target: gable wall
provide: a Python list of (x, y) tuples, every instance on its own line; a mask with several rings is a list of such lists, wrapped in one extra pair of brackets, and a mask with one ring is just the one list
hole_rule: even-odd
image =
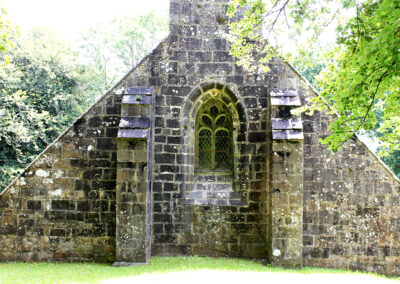
[[(37, 159), (0, 197), (0, 257), (2, 261), (84, 260), (113, 261), (115, 257), (115, 228), (116, 138), (120, 115), (121, 94), (117, 90), (135, 86), (154, 87), (153, 152), (153, 198), (152, 255), (196, 254), (269, 258), (279, 264), (271, 255), (274, 248), (285, 249), (290, 253), (279, 257), (296, 258), (302, 251), (303, 265), (367, 270), (399, 275), (400, 221), (400, 207), (399, 184), (359, 141), (349, 141), (339, 153), (333, 154), (317, 141), (325, 135), (331, 116), (317, 113), (313, 116), (303, 116), (304, 131), (303, 156), (292, 161), (285, 158), (295, 156), (302, 144), (277, 141), (272, 148), (269, 118), (271, 114), (268, 95), (271, 89), (297, 89), (303, 101), (315, 94), (290, 67), (276, 59), (271, 63), (271, 72), (265, 76), (248, 74), (236, 65), (228, 53), (229, 48), (221, 35), (225, 28), (219, 14), (211, 11), (222, 11), (220, 3), (205, 1), (197, 4), (177, 2), (171, 6), (172, 22), (170, 36), (98, 103), (84, 115)], [(245, 133), (236, 141), (237, 147), (238, 169), (235, 173), (235, 190), (240, 193), (245, 205), (227, 206), (202, 206), (183, 204), (193, 180), (187, 172), (193, 165), (193, 153), (190, 149), (190, 119), (188, 114), (193, 105), (190, 101), (195, 91), (209, 85), (224, 86), (234, 94), (243, 113)], [(301, 201), (292, 189), (300, 183), (303, 188)], [(275, 185), (279, 185), (280, 194), (271, 195)], [(300, 206), (302, 212), (293, 211), (294, 206)], [(297, 239), (302, 239), (304, 244), (297, 244)], [(207, 12), (201, 14), (199, 5)]]
[[(117, 135), (121, 112), (122, 92), (130, 83), (125, 76), (119, 83), (85, 113), (38, 157), (28, 167), (25, 171), (0, 194), (0, 261), (45, 261), (49, 260), (78, 261), (115, 261), (116, 207), (117, 143)], [(142, 80), (141, 74), (150, 74), (148, 56), (132, 71), (130, 75)], [(146, 83), (141, 82), (142, 85), (150, 85), (146, 76)], [(158, 52), (156, 47), (154, 54)]]
[[(303, 150), (303, 245), (302, 251), (303, 265), (368, 271), (396, 275), (400, 274), (399, 262), (400, 258), (400, 182), (372, 152), (357, 139), (349, 140), (338, 153), (334, 154), (324, 145), (320, 144), (319, 139), (328, 136), (327, 126), (335, 119), (330, 115), (316, 112), (313, 116), (302, 115), (304, 137)], [(276, 225), (284, 229), (279, 231), (290, 235), (285, 239), (279, 238), (289, 246), (293, 246), (290, 236), (296, 234), (291, 228), (295, 212), (292, 206), (297, 202), (293, 193), (294, 183), (287, 184), (296, 165), (286, 161), (295, 151), (297, 143), (286, 143), (274, 140), (272, 152), (272, 183), (271, 190), (272, 210), (280, 206), (289, 210), (284, 215), (293, 217), (288, 219), (272, 214), (272, 231)], [(299, 92), (303, 104), (316, 93), (294, 69), (278, 60), (273, 60), (271, 64), (272, 73), (277, 75), (277, 80), (271, 84), (272, 88), (293, 89)], [(273, 243), (271, 250), (282, 247), (282, 243)], [(279, 188), (279, 194), (273, 193)], [(284, 164), (286, 169), (281, 169)]]
[[(268, 78), (246, 74), (234, 64), (228, 53), (228, 47), (220, 32), (227, 28), (210, 12), (224, 10), (220, 3), (209, 4), (205, 2), (203, 7), (208, 13), (201, 13), (197, 5), (177, 7), (175, 12), (177, 19), (186, 13), (196, 16), (191, 24), (171, 25), (171, 35), (136, 68), (36, 159), (27, 169), (0, 197), (0, 259), (4, 261), (85, 260), (111, 261), (115, 259), (116, 150), (117, 142), (116, 138), (121, 110), (121, 89), (134, 86), (145, 86), (154, 88), (153, 151), (153, 221), (152, 232), (153, 254), (169, 255), (174, 254), (227, 255), (234, 256), (265, 257), (267, 249), (267, 237), (266, 188), (268, 184), (267, 157), (269, 152), (267, 127), (268, 107)], [(182, 108), (190, 93), (202, 86), (205, 81), (207, 86), (226, 86), (234, 96), (242, 116), (241, 128), (248, 130), (237, 136), (236, 157), (239, 169), (235, 173), (234, 188), (240, 191), (244, 206), (199, 206), (182, 204), (184, 197), (193, 180), (186, 176), (187, 167), (193, 167), (193, 157), (184, 146), (184, 132), (187, 114)]]

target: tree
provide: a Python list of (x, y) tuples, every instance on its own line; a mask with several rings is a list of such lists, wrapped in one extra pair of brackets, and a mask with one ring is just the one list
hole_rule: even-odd
[(96, 27), (91, 29), (86, 33), (82, 35), (81, 55), (87, 60), (86, 67), (87, 71), (92, 73), (93, 76), (90, 81), (96, 82), (98, 87), (96, 91), (104, 92), (114, 85), (118, 78), (136, 66), (143, 57), (166, 35), (167, 29), (167, 22), (165, 17), (159, 17), (153, 12), (145, 16), (132, 16), (128, 15), (120, 16), (114, 19), (109, 23), (98, 24)]
[(146, 55), (167, 35), (168, 25), (166, 17), (159, 17), (153, 11), (147, 15), (138, 17), (119, 17), (113, 20), (113, 25), (119, 33), (114, 36), (111, 48), (125, 68), (125, 71), (128, 71), (136, 66), (139, 62)]
[[(385, 107), (383, 101), (378, 101), (375, 106), (373, 111), (377, 119), (376, 125), (370, 130), (362, 132), (362, 135), (367, 137), (373, 141), (376, 146), (376, 151), (379, 153), (383, 151), (384, 149), (381, 144), (380, 146), (377, 137), (381, 138), (384, 134), (378, 131), (383, 123), (384, 109)], [(396, 175), (400, 177), (400, 151), (394, 150), (390, 155), (386, 155), (382, 156), (382, 160), (391, 168)]]
[[(395, 0), (369, 0), (355, 6), (358, 15), (339, 26), (339, 35), (337, 48), (330, 53), (328, 69), (323, 74), (320, 81), (322, 89), (321, 97), (314, 97), (312, 106), (304, 109), (305, 111), (322, 110), (332, 111), (339, 114), (338, 119), (328, 127), (331, 135), (321, 142), (329, 144), (329, 148), (335, 152), (358, 131), (371, 129), (376, 124), (376, 117), (373, 111), (377, 101), (381, 100), (385, 102), (383, 121), (380, 129), (384, 134), (381, 138), (384, 149), (383, 153), (388, 154), (400, 149), (400, 107), (399, 100), (400, 26), (400, 2)], [(313, 38), (321, 33), (323, 27), (339, 14), (341, 7), (347, 8), (351, 6), (352, 1), (279, 0), (269, 1), (268, 5), (259, 0), (233, 0), (229, 10), (229, 15), (233, 16), (243, 5), (249, 4), (250, 10), (245, 13), (244, 19), (239, 22), (232, 22), (230, 29), (230, 38), (233, 42), (231, 54), (239, 59), (239, 63), (249, 69), (261, 68), (267, 72), (269, 59), (277, 55), (277, 50), (271, 44), (271, 35), (278, 26), (282, 27), (286, 25), (289, 30), (296, 31), (306, 28), (313, 30)], [(267, 28), (264, 36), (256, 32), (265, 24)], [(324, 9), (330, 6), (334, 9)]]
[[(229, 34), (228, 39), (232, 42), (231, 55), (238, 59), (238, 64), (248, 70), (269, 71), (268, 63), (273, 56), (289, 55), (282, 49), (289, 44), (293, 44), (297, 46), (299, 42), (309, 43), (315, 40), (334, 19), (339, 17), (342, 8), (346, 8), (351, 6), (352, 1), (344, 0), (325, 0), (323, 1), (311, 0), (231, 0), (227, 15), (232, 18), (237, 14), (241, 14), (240, 21), (236, 21), (232, 20), (229, 27)], [(289, 40), (293, 41), (288, 43)]]
[(91, 81), (98, 83), (93, 86), (97, 89), (97, 93), (102, 93), (109, 89), (115, 82), (122, 72), (121, 67), (116, 61), (115, 57), (111, 50), (112, 40), (111, 35), (113, 30), (111, 26), (106, 24), (103, 25), (99, 24), (95, 28), (91, 28), (86, 34), (82, 35), (81, 55), (87, 62), (85, 63), (87, 72), (93, 74)]
[(151, 14), (140, 18), (127, 17), (102, 26), (98, 29), (92, 29), (84, 36), (81, 50), (81, 57), (65, 42), (51, 32), (37, 29), (21, 34), (7, 33), (8, 42), (15, 42), (15, 49), (10, 49), (11, 45), (6, 45), (5, 53), (0, 52), (5, 59), (7, 55), (10, 60), (9, 64), (0, 69), (0, 189), (5, 186), (38, 154), (50, 143), (105, 91), (115, 83), (116, 79), (138, 62), (164, 34), (167, 29), (166, 21)]
[(76, 70), (75, 56), (67, 44), (48, 32), (41, 30), (32, 31), (12, 38), (16, 47), (7, 53), (11, 60), (9, 64), (0, 69), (0, 187), (4, 186), (28, 163), (66, 128), (88, 105), (89, 95), (80, 93), (78, 74)]
[[(377, 107), (377, 101), (383, 101), (383, 122), (379, 131), (385, 134), (380, 137), (383, 144), (383, 154), (388, 154), (400, 149), (400, 98), (399, 94), (400, 72), (400, 41), (399, 37), (400, 31), (400, 2), (391, 0), (384, 0), (379, 2), (369, 1), (359, 7), (358, 16), (339, 29), (339, 47), (336, 55), (339, 63), (336, 67), (332, 65), (323, 74), (321, 82), (325, 87), (321, 95), (335, 111), (339, 113), (339, 117), (329, 128), (332, 134), (323, 141), (329, 144), (332, 150), (336, 151), (360, 129), (369, 130), (375, 126), (377, 119), (373, 110)], [(313, 102), (320, 109), (326, 108), (319, 98)]]
[(325, 56), (326, 52), (325, 50), (333, 47), (324, 47), (317, 45), (311, 49), (303, 48), (299, 49), (295, 58), (291, 61), (294, 66), (308, 81), (321, 91), (321, 87), (318, 83), (318, 77), (322, 71), (327, 67), (330, 62), (328, 60)]
[(7, 14), (4, 8), (0, 8), (0, 66), (3, 66), (9, 63), (10, 59), (11, 58), (7, 55), (7, 51), (13, 48), (13, 44), (10, 38), (12, 34), (15, 30), (14, 29), (6, 17)]

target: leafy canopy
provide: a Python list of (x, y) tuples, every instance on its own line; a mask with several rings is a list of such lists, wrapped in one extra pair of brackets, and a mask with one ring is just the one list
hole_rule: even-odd
[[(0, 67), (0, 191), (39, 153), (50, 143), (105, 91), (111, 87), (120, 76), (134, 66), (164, 35), (167, 29), (166, 17), (158, 17), (152, 13), (146, 16), (138, 17), (129, 16), (116, 18), (113, 22), (103, 25), (98, 29), (92, 29), (83, 36), (80, 50), (73, 50), (68, 42), (62, 40), (52, 32), (42, 29), (35, 29), (22, 33), (14, 33), (9, 24), (0, 26), (1, 38), (6, 38), (7, 42), (0, 40), (0, 45), (5, 46), (0, 51), (0, 61), (5, 58), (9, 58), (9, 64)], [(11, 48), (11, 42), (15, 44), (15, 48)]]
[[(388, 154), (400, 149), (400, 96), (399, 91), (400, 37), (400, 2), (396, 0), (367, 0), (363, 4), (355, 6), (358, 15), (339, 25), (337, 47), (328, 55), (328, 68), (323, 71), (320, 80), (321, 97), (313, 98), (311, 106), (307, 106), (303, 111), (325, 110), (338, 114), (337, 120), (329, 126), (330, 135), (321, 142), (328, 144), (330, 149), (335, 152), (358, 131), (372, 129), (376, 122), (374, 110), (378, 101), (383, 101), (383, 122), (379, 130), (384, 133), (380, 138), (383, 143), (383, 154)], [(343, 8), (348, 8), (355, 4), (355, 1), (331, 0), (320, 1), (312, 0), (269, 0), (265, 2), (258, 0), (232, 0), (228, 13), (231, 17), (246, 5), (250, 7), (241, 21), (232, 23), (230, 27), (230, 39), (233, 43), (231, 53), (239, 59), (239, 64), (250, 70), (260, 69), (268, 72), (268, 61), (277, 54), (275, 46), (279, 49), (279, 39), (275, 45), (273, 35), (278, 34), (285, 28), (288, 34), (294, 38), (296, 33), (301, 37), (308, 36), (313, 41), (334, 18), (338, 18)], [(265, 28), (263, 33), (257, 33), (261, 28)]]
[[(324, 89), (320, 94), (339, 115), (336, 121), (331, 124), (329, 128), (332, 134), (323, 141), (328, 144), (333, 151), (336, 151), (360, 129), (371, 130), (377, 122), (376, 114), (373, 110), (378, 107), (377, 102), (383, 103), (383, 122), (379, 130), (385, 134), (379, 138), (384, 144), (383, 154), (388, 154), (400, 149), (400, 95), (399, 91), (400, 75), (400, 1), (384, 0), (379, 2), (369, 1), (359, 7), (358, 16), (339, 28), (338, 48), (330, 56), (335, 57), (337, 64), (331, 64), (328, 69), (323, 72), (320, 79)], [(313, 100), (314, 105), (309, 109), (326, 109), (327, 105), (319, 97)]]
[(90, 95), (81, 92), (79, 74), (76, 70), (75, 57), (69, 46), (58, 38), (42, 29), (32, 31), (13, 37), (12, 40), (15, 44), (15, 48), (6, 52), (10, 59), (10, 63), (0, 69), (0, 188), (6, 185), (16, 174), (51, 142), (87, 107), (90, 100)]
[(0, 7), (0, 67), (5, 65), (9, 63), (10, 62), (10, 58), (7, 53), (8, 50), (12, 49), (14, 45), (10, 39), (10, 38), (15, 30), (14, 28), (6, 17), (7, 14), (5, 9)]
[(90, 79), (98, 88), (97, 92), (104, 92), (114, 85), (117, 79), (136, 66), (143, 57), (150, 52), (153, 47), (163, 39), (167, 32), (167, 24), (166, 17), (157, 15), (153, 12), (146, 15), (140, 16), (124, 15), (117, 17), (110, 22), (99, 24), (94, 28), (89, 29), (86, 33), (82, 34), (81, 46), (79, 51), (83, 59), (85, 58), (87, 68), (93, 75)]
[[(299, 40), (305, 38), (309, 41), (314, 41), (337, 16), (343, 7), (349, 7), (353, 1), (343, 0), (325, 0), (323, 1), (313, 0), (231, 0), (227, 15), (232, 18), (229, 28), (230, 32), (228, 38), (232, 44), (231, 53), (238, 61), (238, 65), (250, 71), (269, 71), (268, 63), (271, 58), (283, 53), (287, 56), (287, 46), (295, 43), (298, 44)], [(239, 22), (235, 20), (235, 15), (241, 15)]]

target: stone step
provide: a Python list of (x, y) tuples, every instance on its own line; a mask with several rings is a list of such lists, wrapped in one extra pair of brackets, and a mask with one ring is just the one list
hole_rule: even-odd
[(286, 130), (299, 129), (303, 129), (303, 127), (302, 122), (300, 118), (285, 119), (279, 118), (272, 118), (272, 129), (275, 130)]
[(127, 95), (152, 95), (153, 91), (153, 88), (145, 87), (127, 87), (124, 94)]
[(295, 117), (291, 112), (292, 108), (301, 106), (300, 96), (296, 90), (282, 89), (275, 89), (270, 92), (271, 101), (271, 105), (278, 108), (273, 108), (271, 120), (272, 124), (272, 140), (283, 140), (300, 141), (304, 140), (303, 129), (303, 125), (300, 117)]
[(296, 90), (284, 89), (273, 89), (270, 93), (271, 97), (296, 97), (298, 96), (298, 92)]
[(304, 140), (304, 136), (302, 130), (273, 130), (272, 132), (272, 136), (273, 140), (300, 140), (298, 141)]
[(297, 107), (301, 106), (301, 103), (299, 98), (297, 97), (271, 97), (271, 106), (275, 107), (280, 106), (293, 107)]
[(130, 138), (143, 139), (148, 138), (149, 134), (149, 129), (120, 129), (119, 128), (117, 137), (120, 138)]

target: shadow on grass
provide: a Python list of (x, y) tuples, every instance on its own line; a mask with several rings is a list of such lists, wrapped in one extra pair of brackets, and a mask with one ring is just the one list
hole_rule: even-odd
[[(183, 271), (208, 270), (219, 270), (255, 272), (274, 272), (295, 273), (308, 274), (325, 273), (332, 274), (339, 273), (343, 274), (346, 273), (353, 274), (362, 272), (351, 272), (343, 270), (339, 270), (307, 267), (299, 270), (287, 269), (272, 267), (261, 262), (252, 260), (228, 258), (190, 257), (153, 257), (148, 265), (124, 267), (114, 267), (109, 263), (4, 263), (0, 264), (0, 283), (94, 283), (109, 279), (124, 277), (137, 276), (146, 273), (150, 274)], [(400, 277), (391, 279), (400, 280)], [(376, 276), (380, 275), (372, 274)]]

